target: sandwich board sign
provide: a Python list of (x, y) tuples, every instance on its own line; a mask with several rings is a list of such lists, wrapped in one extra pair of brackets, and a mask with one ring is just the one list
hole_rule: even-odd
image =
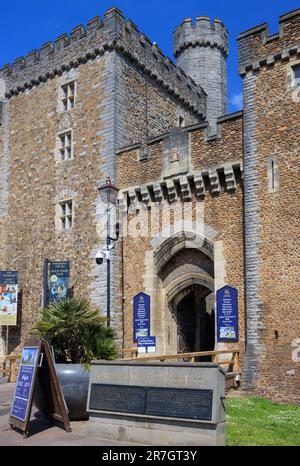
[(37, 383), (39, 383), (42, 397), (44, 402), (43, 405), (47, 416), (63, 424), (67, 432), (71, 432), (67, 409), (63, 394), (59, 385), (57, 377), (51, 349), (46, 341), (35, 338), (31, 338), (26, 343), (22, 353), (15, 391), (13, 398), (11, 411), (9, 420), (9, 424), (11, 429), (15, 427), (21, 430), (25, 439), (28, 436), (30, 419), (35, 389)]

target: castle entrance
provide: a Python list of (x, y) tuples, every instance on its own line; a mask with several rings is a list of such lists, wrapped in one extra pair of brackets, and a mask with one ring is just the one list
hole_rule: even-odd
[(177, 349), (178, 353), (210, 351), (214, 350), (215, 344), (215, 322), (214, 299), (214, 293), (204, 286), (195, 284), (186, 288), (176, 297), (172, 306), (177, 327)]

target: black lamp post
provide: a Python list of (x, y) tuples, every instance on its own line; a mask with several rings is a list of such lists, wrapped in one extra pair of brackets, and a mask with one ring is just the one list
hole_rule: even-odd
[[(119, 189), (112, 184), (110, 176), (108, 177), (105, 184), (99, 187), (98, 188), (101, 198), (101, 199), (105, 205), (106, 203), (107, 221), (106, 248), (108, 253), (111, 249), (111, 243), (117, 241), (119, 236), (119, 227), (117, 223), (116, 230), (117, 237), (113, 239), (110, 235), (110, 208), (111, 204), (116, 206)], [(109, 253), (107, 259), (107, 326), (110, 327), (110, 291), (111, 283), (110, 262)]]

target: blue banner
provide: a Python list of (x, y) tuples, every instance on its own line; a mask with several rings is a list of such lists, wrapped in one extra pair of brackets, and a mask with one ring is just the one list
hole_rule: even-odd
[(24, 422), (26, 421), (28, 412), (31, 395), (32, 394), (34, 378), (37, 366), (37, 360), (39, 352), (39, 347), (27, 347), (23, 349), (21, 361), (18, 376), (12, 407), (11, 412), (11, 416), (15, 418)]
[(136, 343), (138, 337), (150, 337), (150, 296), (144, 293), (140, 293), (134, 297), (133, 302), (133, 338)]
[(238, 290), (229, 286), (226, 286), (221, 289), (217, 291), (217, 342), (234, 341), (238, 341)]
[(66, 261), (60, 261), (55, 262), (50, 262), (50, 274), (49, 297), (49, 302), (55, 302), (59, 300), (65, 300), (68, 296), (69, 287), (70, 267), (70, 262)]

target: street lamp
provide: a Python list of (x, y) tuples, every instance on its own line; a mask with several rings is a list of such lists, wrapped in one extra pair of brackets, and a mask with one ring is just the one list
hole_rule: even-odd
[(110, 257), (109, 253), (113, 248), (113, 243), (118, 240), (119, 234), (119, 224), (116, 225), (116, 239), (110, 236), (110, 205), (116, 205), (119, 189), (112, 184), (110, 176), (108, 177), (104, 185), (98, 187), (101, 199), (106, 206), (107, 218), (106, 250), (107, 274), (107, 326), (110, 327), (110, 291), (111, 283), (110, 262)]

